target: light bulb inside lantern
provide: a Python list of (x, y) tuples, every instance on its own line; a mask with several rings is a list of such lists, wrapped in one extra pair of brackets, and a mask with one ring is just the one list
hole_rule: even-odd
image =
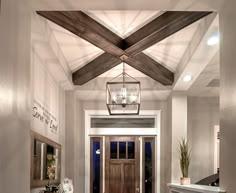
[(123, 87), (121, 90), (122, 100), (122, 107), (125, 108), (126, 108), (126, 104), (127, 100), (126, 101), (127, 97), (127, 89)]
[(130, 98), (130, 102), (132, 103), (136, 102), (137, 98), (138, 97), (134, 94), (130, 94), (132, 95), (128, 98)]
[(112, 97), (112, 103), (117, 103), (117, 95), (114, 94)]
[(127, 89), (123, 87), (121, 90), (122, 96), (122, 98), (126, 98), (127, 96)]
[(122, 98), (122, 107), (125, 108), (126, 106), (126, 98)]

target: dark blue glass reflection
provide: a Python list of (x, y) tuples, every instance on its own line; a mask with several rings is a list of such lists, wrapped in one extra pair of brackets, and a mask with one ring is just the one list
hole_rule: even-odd
[(110, 142), (110, 158), (113, 159), (117, 159), (117, 142)]
[(152, 193), (152, 146), (151, 142), (145, 142), (145, 193)]
[(126, 159), (126, 142), (119, 142), (119, 159)]
[(135, 153), (134, 155), (135, 149), (135, 143), (133, 142), (128, 142), (128, 159), (134, 159), (134, 157)]
[(100, 193), (100, 142), (93, 142), (93, 193)]

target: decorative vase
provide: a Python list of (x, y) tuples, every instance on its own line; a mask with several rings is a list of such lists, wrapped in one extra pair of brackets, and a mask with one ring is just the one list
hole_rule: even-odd
[(180, 180), (180, 185), (189, 185), (190, 183), (190, 178), (184, 177), (183, 176)]

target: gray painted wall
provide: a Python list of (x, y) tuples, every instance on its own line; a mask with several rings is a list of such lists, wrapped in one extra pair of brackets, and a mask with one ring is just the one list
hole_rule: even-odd
[(84, 122), (84, 115), (81, 102), (77, 100), (76, 103), (76, 121), (75, 140), (75, 170), (76, 168), (75, 179), (77, 184), (75, 184), (75, 188), (76, 192), (84, 192), (84, 186), (85, 182), (84, 178), (85, 174), (85, 147), (84, 149), (85, 140), (84, 135), (85, 137)]
[[(219, 100), (216, 98), (190, 98), (188, 100), (188, 136), (190, 140), (192, 148), (192, 160), (190, 168), (190, 176), (193, 183), (213, 173), (213, 143), (214, 125), (219, 125)], [(78, 186), (75, 193), (82, 193), (84, 190), (84, 127), (84, 110), (106, 110), (105, 102), (95, 102), (79, 101), (75, 99), (73, 92), (69, 92), (67, 95), (68, 104), (66, 106), (66, 113), (71, 119), (71, 114), (74, 113), (73, 129), (72, 133), (78, 132), (72, 136), (67, 129), (66, 136), (67, 140), (69, 140), (69, 147), (66, 147), (68, 155), (79, 152), (75, 159), (76, 164), (70, 164), (69, 160), (66, 165), (66, 169), (72, 171), (71, 177), (73, 175), (75, 184)], [(161, 193), (167, 193), (166, 184), (171, 181), (171, 128), (171, 123), (169, 122), (172, 113), (171, 100), (166, 101), (162, 101), (142, 102), (142, 110), (161, 110), (161, 177)]]
[(60, 91), (60, 106), (59, 110), (60, 109), (59, 115), (60, 133), (60, 137), (59, 137), (61, 145), (61, 178), (62, 180), (65, 176), (65, 92), (62, 88)]
[(0, 192), (9, 193), (30, 193), (30, 120), (31, 116), (30, 99), (30, 19), (30, 13), (29, 6), (30, 0), (1, 0), (0, 25), (0, 126), (0, 175)]
[(188, 137), (192, 150), (192, 155), (190, 169), (189, 174), (191, 178), (192, 184), (214, 173), (214, 126), (219, 124), (219, 98), (193, 97), (188, 97)]
[[(84, 118), (84, 110), (106, 110), (105, 102), (95, 102), (79, 101), (76, 99), (73, 91), (66, 91), (66, 132), (65, 136), (66, 140), (66, 146), (65, 171), (66, 175), (72, 178), (74, 182), (75, 188), (75, 193), (84, 193), (84, 185), (85, 173), (84, 169), (85, 163), (85, 158), (84, 147), (85, 143), (84, 138)], [(168, 119), (168, 115), (167, 102), (163, 101), (153, 101), (151, 102), (143, 102), (141, 108), (141, 109), (146, 110), (161, 110), (161, 164), (161, 193), (167, 193), (167, 188), (166, 184), (170, 181), (170, 166), (169, 168), (170, 160), (170, 154), (171, 140), (170, 131), (167, 126)], [(74, 162), (70, 161), (74, 159)]]
[(66, 126), (65, 139), (65, 176), (71, 178), (74, 182), (74, 173), (75, 169), (74, 167), (75, 155), (74, 157), (75, 149), (74, 141), (75, 131), (75, 116), (76, 118), (75, 111), (76, 110), (75, 103), (76, 98), (75, 100), (74, 92), (68, 92), (67, 91), (66, 96), (65, 111), (66, 109), (65, 118), (65, 128)]
[[(168, 180), (167, 184), (171, 182), (172, 174), (172, 167), (171, 169), (172, 161), (172, 98), (171, 94), (168, 98), (167, 103), (167, 130), (166, 128), (167, 135), (167, 139), (166, 139), (169, 143), (170, 144), (166, 146), (166, 152), (169, 152), (166, 154), (167, 158), (166, 161), (167, 161), (165, 170), (166, 172), (166, 180)], [(168, 191), (168, 189), (164, 189), (166, 190), (163, 192), (167, 193)], [(164, 186), (167, 188), (167, 185)]]
[(235, 23), (236, 13), (235, 9), (236, 7), (236, 0), (227, 0), (224, 7), (220, 13), (220, 23), (221, 41), (220, 64), (221, 75), (220, 104), (220, 126), (221, 130), (220, 137), (220, 150), (221, 148), (220, 157), (220, 186), (226, 189), (227, 193), (235, 193), (236, 187), (236, 166), (235, 168), (236, 160), (236, 154), (235, 150), (236, 146), (236, 75), (236, 65), (235, 61), (236, 49), (236, 40), (235, 36), (236, 32), (236, 21)]

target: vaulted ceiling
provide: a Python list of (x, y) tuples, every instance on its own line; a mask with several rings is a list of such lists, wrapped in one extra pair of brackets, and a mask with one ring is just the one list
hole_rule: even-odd
[[(211, 13), (212, 12), (188, 12), (170, 11), (160, 14), (149, 22), (129, 35), (130, 31), (125, 28), (129, 25), (122, 27), (118, 27), (121, 32), (122, 37), (114, 33), (103, 25), (98, 22), (81, 11), (38, 11), (37, 13), (76, 35), (104, 51), (103, 53), (73, 73), (73, 81), (75, 85), (82, 85), (114, 67), (118, 65), (122, 60), (129, 65), (164, 85), (172, 85), (174, 81), (174, 73), (166, 68), (166, 67), (156, 60), (143, 53), (144, 50), (151, 55), (151, 53), (157, 51), (153, 46), (163, 40)], [(148, 18), (152, 18), (150, 14)], [(132, 24), (132, 20), (128, 22)]]
[[(64, 62), (68, 65), (69, 69), (73, 75), (73, 82), (78, 90), (82, 99), (86, 96), (88, 92), (99, 92), (102, 97), (101, 91), (105, 91), (105, 84), (110, 78), (119, 74), (122, 70), (122, 58), (127, 63), (126, 68), (127, 73), (134, 77), (138, 78), (142, 84), (143, 96), (147, 95), (150, 100), (155, 99), (165, 99), (178, 83), (178, 79), (180, 79), (180, 68), (183, 72), (203, 39), (215, 30), (217, 25), (212, 26), (215, 20), (215, 15), (211, 16), (210, 12), (173, 12), (151, 11), (69, 11), (39, 11), (38, 13), (46, 23), (52, 31), (51, 36), (54, 36), (58, 47), (65, 60)], [(197, 82), (202, 82), (196, 76), (196, 81), (191, 87), (191, 94), (196, 93)], [(212, 79), (218, 79), (214, 77), (212, 72)], [(202, 70), (205, 69), (208, 64), (205, 65)], [(190, 58), (185, 59), (188, 54)], [(162, 93), (161, 96), (155, 93)], [(182, 65), (186, 62), (186, 66)], [(208, 32), (211, 27), (212, 29)]]

